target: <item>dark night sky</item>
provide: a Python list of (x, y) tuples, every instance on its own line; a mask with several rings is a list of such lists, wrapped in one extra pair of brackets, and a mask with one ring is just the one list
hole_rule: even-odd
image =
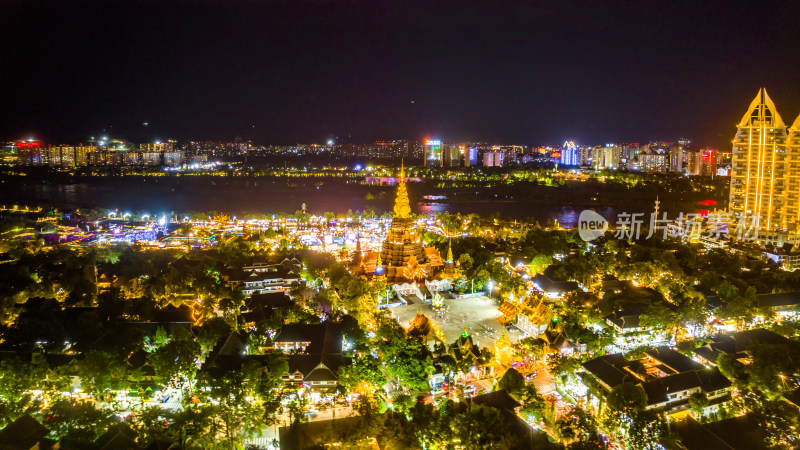
[(556, 144), (568, 138), (584, 144), (688, 137), (700, 145), (728, 146), (736, 124), (759, 87), (766, 86), (785, 121), (791, 123), (800, 112), (800, 2), (742, 2), (544, 1), (364, 2), (291, 1), (40, 1), (4, 0), (0, 6), (0, 48), (4, 79), (0, 84), (0, 140), (34, 136), (53, 142), (78, 142), (105, 129), (108, 135), (135, 141), (162, 139), (231, 139), (236, 135), (261, 143), (323, 142), (329, 137), (351, 135), (356, 142), (390, 138), (420, 139), (431, 135), (452, 141), (473, 140), (525, 144)]

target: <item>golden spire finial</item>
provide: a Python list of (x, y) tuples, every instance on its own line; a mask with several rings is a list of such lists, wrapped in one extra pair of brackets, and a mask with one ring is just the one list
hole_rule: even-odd
[(398, 184), (398, 188), (396, 200), (394, 208), (395, 218), (409, 218), (411, 213), (407, 190), (405, 184), (404, 165), (401, 161), (401, 171)]
[(452, 238), (450, 238), (449, 241), (448, 245), (447, 262), (452, 263), (453, 261), (452, 244)]

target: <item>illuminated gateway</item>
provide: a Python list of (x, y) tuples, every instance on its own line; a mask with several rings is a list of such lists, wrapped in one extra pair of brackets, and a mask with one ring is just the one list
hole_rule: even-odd
[(411, 217), (411, 210), (406, 186), (404, 169), (401, 168), (394, 210), (394, 216), (381, 252), (373, 252), (365, 256), (361, 269), (363, 274), (369, 277), (385, 277), (387, 284), (392, 285), (395, 291), (401, 293), (419, 290), (417, 282), (424, 282), (425, 287), (432, 292), (450, 289), (450, 281), (444, 272), (445, 264), (438, 250), (431, 247), (423, 247), (422, 237), (417, 227), (415, 219)]

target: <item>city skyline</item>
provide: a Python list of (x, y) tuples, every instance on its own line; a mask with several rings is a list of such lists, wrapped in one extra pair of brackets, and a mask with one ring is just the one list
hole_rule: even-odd
[[(557, 6), (472, 4), (468, 7), (446, 2), (424, 5), (382, 3), (355, 8), (332, 2), (206, 3), (196, 8), (177, 5), (165, 8), (150, 2), (134, 2), (123, 10), (105, 2), (78, 2), (38, 9), (36, 2), (5, 2), (0, 19), (3, 31), (2, 50), (14, 68), (8, 74), (15, 89), (6, 96), (6, 107), (0, 115), (0, 138), (7, 140), (33, 135), (44, 140), (78, 141), (103, 132), (135, 141), (242, 138), (278, 144), (315, 141), (321, 143), (335, 136), (365, 143), (390, 136), (405, 139), (438, 136), (449, 141), (560, 142), (566, 139), (581, 142), (683, 138), (718, 148), (729, 142), (740, 107), (758, 87), (766, 86), (790, 114), (800, 106), (800, 95), (794, 87), (800, 73), (786, 62), (797, 59), (798, 28), (791, 26), (792, 5), (672, 4), (655, 8), (630, 2), (614, 8), (562, 2)], [(115, 24), (104, 33), (102, 24)]]
[(71, 0), (0, 0), (0, 52), (4, 58), (0, 143), (0, 448), (299, 450), (323, 448), (420, 449), (652, 450), (800, 449), (800, 64), (800, 2), (586, 2), (502, 2), (482, 0), (259, 0)]

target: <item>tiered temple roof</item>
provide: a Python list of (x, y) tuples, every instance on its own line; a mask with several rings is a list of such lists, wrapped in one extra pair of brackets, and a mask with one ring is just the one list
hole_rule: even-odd
[(411, 216), (411, 211), (405, 181), (404, 168), (401, 168), (395, 205), (394, 214), (387, 237), (384, 243), (380, 258), (388, 282), (400, 282), (431, 278), (441, 271), (443, 264), (441, 256), (435, 248), (422, 248), (422, 239), (417, 229), (415, 220)]

